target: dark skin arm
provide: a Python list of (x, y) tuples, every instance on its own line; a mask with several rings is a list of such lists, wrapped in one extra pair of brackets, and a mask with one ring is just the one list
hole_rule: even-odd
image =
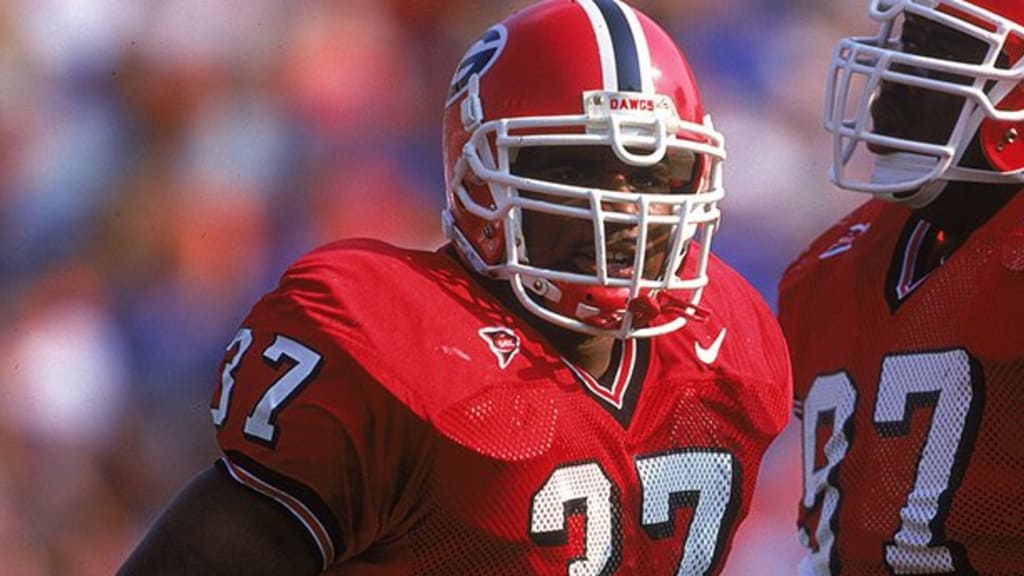
[(320, 573), (321, 567), (312, 544), (294, 519), (284, 510), (265, 497), (237, 483), (221, 469), (211, 467), (192, 480), (161, 515), (118, 572), (116, 576), (236, 575), (258, 576), (287, 575), (312, 575)]

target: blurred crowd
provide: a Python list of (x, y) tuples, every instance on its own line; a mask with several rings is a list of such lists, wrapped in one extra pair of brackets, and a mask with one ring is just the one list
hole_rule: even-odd
[[(445, 90), (462, 52), (487, 26), (529, 1), (400, 0), (0, 0), (0, 552), (4, 574), (109, 576), (182, 483), (218, 457), (208, 408), (220, 358), (246, 310), (294, 257), (319, 244), (340, 237), (375, 236), (406, 246), (433, 248), (442, 242), (439, 213), (444, 198), (439, 125)], [(746, 275), (773, 305), (779, 274), (812, 236), (862, 199), (832, 189), (827, 181), (828, 143), (818, 117), (829, 53), (837, 37), (865, 27), (862, 2), (802, 0), (636, 0), (635, 4), (659, 20), (686, 51), (717, 126), (727, 137), (725, 216), (714, 250)], [(796, 564), (795, 512), (801, 483), (798, 438), (792, 424), (764, 463), (753, 514), (739, 535), (725, 574), (738, 576), (792, 574)]]

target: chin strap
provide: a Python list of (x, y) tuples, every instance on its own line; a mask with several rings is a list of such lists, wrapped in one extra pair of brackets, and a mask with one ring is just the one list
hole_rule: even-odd
[(554, 312), (598, 328), (615, 330), (623, 323), (625, 311), (631, 315), (631, 327), (640, 328), (652, 326), (660, 318), (664, 318), (664, 324), (681, 317), (698, 322), (706, 322), (710, 316), (710, 311), (694, 304), (674, 291), (664, 290), (643, 294), (630, 300), (627, 295), (628, 289), (622, 289), (617, 292), (600, 291), (586, 294), (590, 286), (568, 284), (560, 287), (545, 279), (524, 277), (524, 282), (530, 291), (547, 301), (550, 309)]
[(692, 303), (668, 291), (662, 291), (655, 295), (647, 294), (634, 299), (628, 304), (628, 310), (633, 316), (633, 325), (639, 327), (645, 327), (661, 316), (682, 317), (699, 322), (706, 322), (710, 317), (710, 311)]

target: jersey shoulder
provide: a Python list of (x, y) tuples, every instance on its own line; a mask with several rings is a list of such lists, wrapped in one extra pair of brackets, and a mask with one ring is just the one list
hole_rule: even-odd
[(777, 375), (782, 367), (770, 365), (776, 354), (785, 351), (785, 342), (773, 313), (763, 297), (750, 282), (737, 271), (716, 256), (712, 255), (708, 266), (709, 284), (702, 297), (700, 304), (714, 319), (707, 324), (713, 329), (717, 321), (721, 323), (739, 339), (750, 344), (746, 349), (755, 348), (762, 349), (765, 354), (763, 358), (769, 365), (748, 357), (752, 362), (741, 362), (735, 367), (740, 370), (744, 366), (757, 368), (764, 373)]
[(911, 213), (904, 207), (878, 199), (872, 199), (855, 209), (821, 234), (785, 270), (779, 283), (778, 294), (778, 312), (780, 321), (788, 336), (792, 324), (798, 321), (797, 316), (813, 315), (813, 307), (834, 305), (833, 295), (848, 292), (864, 280), (864, 272), (870, 271), (876, 273), (888, 266), (892, 251)]
[(962, 291), (956, 287), (968, 284), (974, 295), (960, 317), (959, 325), (964, 340), (975, 352), (992, 359), (1019, 359), (1024, 348), (1024, 333), (1019, 328), (1024, 322), (1024, 307), (1019, 297), (1024, 291), (1024, 195), (1020, 195), (975, 232), (965, 246), (959, 249), (964, 252), (962, 259), (956, 253), (949, 269), (938, 276), (946, 290), (958, 295)]
[[(504, 306), (446, 249), (430, 252), (404, 249), (369, 240), (346, 240), (327, 245), (302, 257), (284, 273), (277, 289), (258, 302), (248, 321), (271, 329), (304, 332), (340, 357), (350, 359), (365, 376), (361, 381), (395, 398), (397, 405), (451, 440), (496, 457), (544, 452), (555, 424), (552, 385), (569, 377), (560, 359), (528, 323)], [(528, 418), (524, 425), (537, 434), (522, 434), (515, 441), (529, 444), (510, 451), (507, 423)], [(527, 414), (522, 413), (522, 406), (531, 406)]]
[(691, 320), (679, 331), (666, 335), (665, 340), (671, 353), (686, 359), (672, 363), (676, 366), (692, 364), (723, 388), (731, 388), (726, 393), (732, 397), (741, 399), (752, 423), (772, 435), (778, 433), (788, 420), (788, 404), (791, 397), (792, 383), (787, 345), (777, 321), (761, 294), (738, 272), (712, 254), (708, 264), (709, 281), (700, 301), (700, 317)]
[(850, 212), (815, 238), (804, 251), (793, 260), (784, 272), (779, 287), (780, 297), (796, 286), (814, 281), (816, 276), (828, 275), (836, 268), (852, 267), (856, 261), (865, 258), (878, 259), (874, 251), (880, 244), (898, 235), (903, 224), (909, 216), (909, 211), (902, 207), (879, 199), (871, 199)]
[(378, 534), (399, 522), (416, 503), (434, 464), (430, 457), (446, 439), (497, 459), (513, 460), (543, 453), (550, 447), (557, 414), (541, 383), (549, 384), (552, 358), (543, 356), (536, 339), (447, 253), (409, 250), (374, 241), (352, 240), (325, 245), (299, 258), (282, 276), (277, 287), (255, 303), (226, 352), (211, 407), (226, 468), (236, 480), (281, 502), (309, 530), (326, 564), (366, 548)]
[[(266, 313), (280, 321), (287, 321), (288, 315), (298, 315), (400, 396), (416, 393), (414, 382), (424, 382), (420, 392), (432, 388), (425, 383), (437, 377), (445, 380), (445, 396), (449, 398), (472, 392), (464, 387), (500, 376), (511, 357), (528, 345), (536, 343), (537, 338), (521, 320), (479, 284), (454, 256), (443, 250), (428, 252), (399, 248), (374, 240), (347, 240), (326, 245), (302, 257), (284, 273), (277, 289), (262, 299), (254, 309), (254, 317)], [(430, 403), (430, 398), (409, 399), (412, 406)]]

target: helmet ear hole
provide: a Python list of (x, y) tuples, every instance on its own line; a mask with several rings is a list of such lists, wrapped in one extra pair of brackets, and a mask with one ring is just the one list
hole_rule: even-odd
[[(983, 152), (992, 168), (1001, 172), (1016, 172), (1024, 167), (1024, 142), (1021, 142), (1021, 135), (1024, 131), (1024, 122), (1003, 122), (985, 119), (978, 130)], [(1001, 67), (1018, 67), (1024, 54), (1024, 38), (1016, 34), (1011, 34), (1007, 38), (999, 60)], [(1000, 111), (1017, 111), (1024, 110), (1024, 83), (1020, 83), (995, 105)]]
[[(451, 200), (457, 226), (468, 241), (474, 246), (482, 260), (490, 266), (500, 262), (504, 254), (504, 227), (501, 219), (493, 220), (488, 220), (474, 216), (465, 205), (459, 197), (455, 196)], [(490, 209), (494, 209), (494, 201), (486, 184), (474, 176), (467, 174), (462, 183), (473, 202), (477, 205)]]
[[(983, 152), (990, 165), (996, 170), (1002, 172), (1016, 172), (1024, 167), (1024, 122), (1016, 122), (998, 121), (991, 119), (985, 119), (979, 129), (979, 134)], [(999, 103), (999, 110), (1019, 110), (1024, 109), (1024, 86), (1019, 85)]]

